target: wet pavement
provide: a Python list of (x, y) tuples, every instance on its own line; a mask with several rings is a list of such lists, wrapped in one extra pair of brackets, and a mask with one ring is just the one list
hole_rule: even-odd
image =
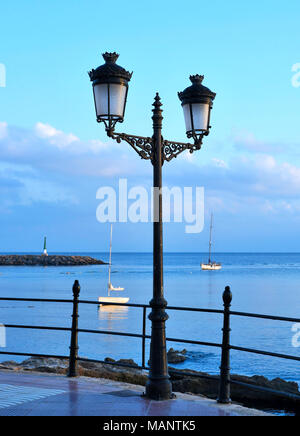
[(176, 399), (160, 402), (149, 400), (142, 396), (144, 387), (103, 379), (95, 379), (84, 377), (70, 379), (64, 376), (47, 374), (20, 372), (0, 371), (0, 416), (268, 416), (265, 413), (237, 405), (220, 405), (215, 401), (207, 399), (203, 397), (185, 394), (176, 393)]

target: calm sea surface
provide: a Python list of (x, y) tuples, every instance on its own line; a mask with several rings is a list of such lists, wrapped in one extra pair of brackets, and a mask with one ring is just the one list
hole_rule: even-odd
[[(233, 293), (232, 310), (300, 318), (300, 254), (217, 254), (214, 259), (223, 263), (222, 271), (201, 271), (200, 262), (206, 260), (206, 254), (166, 253), (164, 259), (164, 273), (165, 295), (169, 305), (222, 309), (222, 293), (226, 285), (230, 285)], [(72, 283), (77, 278), (81, 283), (81, 299), (95, 301), (100, 296), (107, 296), (108, 265), (82, 267), (0, 267), (0, 297), (56, 298), (69, 299), (72, 295)], [(300, 356), (300, 348), (292, 347), (292, 323), (236, 317), (232, 317), (232, 345)], [(116, 295), (130, 297), (130, 303), (148, 303), (152, 294), (152, 255), (140, 253), (129, 254), (113, 253), (112, 285), (125, 287), (125, 291)], [(71, 323), (71, 304), (12, 302), (0, 301), (0, 325), (9, 323), (69, 327)], [(136, 333), (142, 333), (142, 308), (99, 308), (95, 305), (80, 305), (79, 328)], [(222, 317), (218, 315), (174, 311), (168, 310), (170, 317), (167, 323), (167, 336), (171, 338), (191, 339), (210, 342), (221, 342)], [(7, 329), (6, 348), (1, 347), (1, 351), (67, 355), (69, 351), (69, 333), (60, 332)], [(141, 363), (141, 340), (107, 335), (79, 334), (79, 355), (102, 360), (106, 357), (134, 359), (137, 363)], [(232, 352), (231, 372), (248, 375), (260, 374), (272, 378), (279, 377), (300, 383), (300, 366), (298, 362), (239, 352)], [(168, 342), (168, 348), (186, 349), (188, 358), (184, 364), (176, 365), (180, 368), (186, 367), (214, 374), (218, 373), (220, 358), (220, 349)], [(108, 253), (85, 253), (108, 262)], [(1, 360), (24, 360), (13, 356), (0, 356)], [(146, 331), (150, 335), (150, 320)]]

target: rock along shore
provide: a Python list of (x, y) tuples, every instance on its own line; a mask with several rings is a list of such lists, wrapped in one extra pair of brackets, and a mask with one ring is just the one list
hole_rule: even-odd
[(102, 265), (106, 263), (98, 259), (93, 258), (89, 256), (76, 256), (54, 255), (0, 255), (0, 266), (69, 266), (92, 265)]
[[(104, 363), (98, 363), (78, 361), (78, 375), (83, 376), (108, 379), (145, 386), (147, 380), (147, 376), (146, 372), (136, 367), (138, 366), (132, 359), (121, 359), (116, 362), (114, 359), (106, 358)], [(261, 392), (241, 386), (232, 385), (231, 390), (231, 400), (248, 407), (267, 409), (273, 408), (278, 410), (283, 409), (295, 411), (299, 411), (299, 402), (278, 397), (266, 392)], [(215, 379), (206, 379), (190, 376), (183, 375), (184, 370), (179, 370), (169, 367), (173, 391), (177, 392), (201, 395), (212, 399), (216, 399), (218, 395), (218, 381)], [(67, 359), (45, 358), (32, 357), (20, 363), (12, 361), (8, 361), (0, 363), (0, 370), (25, 371), (33, 371), (67, 375), (69, 361)], [(298, 384), (293, 382), (288, 382), (279, 378), (270, 380), (262, 376), (258, 376), (248, 377), (240, 375), (232, 375), (232, 379), (241, 381), (245, 383), (253, 384), (298, 395), (300, 394)], [(208, 374), (186, 369), (186, 371), (195, 375), (208, 375)], [(113, 363), (118, 363), (122, 365), (130, 365), (130, 368), (112, 365)]]

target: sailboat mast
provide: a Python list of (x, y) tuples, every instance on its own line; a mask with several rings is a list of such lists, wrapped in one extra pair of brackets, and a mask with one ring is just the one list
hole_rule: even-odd
[(109, 272), (108, 289), (108, 294), (110, 294), (111, 275), (111, 266), (112, 250), (112, 224), (111, 224), (110, 241), (110, 246), (109, 263)]
[(210, 231), (209, 249), (209, 260), (208, 262), (210, 265), (211, 261), (211, 257), (212, 241), (212, 235), (213, 219), (213, 214), (211, 214), (211, 218)]

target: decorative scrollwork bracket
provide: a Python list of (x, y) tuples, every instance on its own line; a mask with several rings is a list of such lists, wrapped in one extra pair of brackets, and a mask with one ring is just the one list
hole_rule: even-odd
[(129, 135), (124, 133), (119, 133), (111, 132), (107, 131), (108, 136), (115, 140), (119, 143), (123, 140), (130, 144), (133, 149), (137, 152), (142, 159), (153, 160), (153, 138), (149, 137), (145, 137), (133, 135)]
[[(115, 140), (119, 143), (123, 140), (130, 144), (133, 149), (138, 153), (141, 158), (147, 160), (151, 160), (152, 164), (154, 163), (155, 154), (154, 149), (154, 139), (150, 137), (146, 137), (133, 135), (129, 135), (125, 133), (117, 133), (107, 128), (107, 135), (111, 138)], [(184, 151), (189, 150), (190, 154), (197, 150), (200, 150), (202, 145), (202, 138), (193, 144), (189, 143), (184, 143), (166, 140), (162, 139), (162, 165), (166, 161), (168, 162), (175, 158)]]
[(163, 140), (163, 160), (168, 162), (175, 158), (184, 151), (189, 150), (190, 154), (197, 150), (200, 150), (202, 145), (202, 140), (195, 142), (195, 144), (187, 143), (183, 143), (165, 140)]

